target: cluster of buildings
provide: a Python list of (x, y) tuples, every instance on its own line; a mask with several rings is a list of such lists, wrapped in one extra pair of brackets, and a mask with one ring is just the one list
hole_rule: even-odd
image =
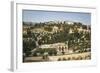
[(70, 21), (51, 21), (47, 22), (44, 23), (48, 24), (74, 24), (74, 22)]

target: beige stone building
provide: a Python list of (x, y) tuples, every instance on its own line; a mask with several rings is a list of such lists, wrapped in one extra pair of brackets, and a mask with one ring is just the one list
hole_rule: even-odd
[(62, 54), (62, 52), (65, 54), (73, 53), (73, 50), (72, 49), (68, 49), (68, 45), (64, 43), (56, 43), (52, 44), (46, 44), (39, 46), (39, 48), (46, 49), (53, 49), (51, 48), (56, 49), (58, 55)]

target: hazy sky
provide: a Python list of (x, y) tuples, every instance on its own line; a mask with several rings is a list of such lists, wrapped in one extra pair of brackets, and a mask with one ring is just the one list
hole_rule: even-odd
[(23, 17), (22, 15), (22, 20), (26, 22), (38, 22), (51, 21), (56, 21), (54, 20), (59, 21), (66, 21), (66, 20), (70, 21), (83, 22), (81, 23), (86, 24), (90, 25), (91, 23), (91, 14), (90, 13), (86, 13), (72, 12), (63, 12), (49, 11), (43, 11), (29, 10), (23, 10), (23, 15), (22, 13)]

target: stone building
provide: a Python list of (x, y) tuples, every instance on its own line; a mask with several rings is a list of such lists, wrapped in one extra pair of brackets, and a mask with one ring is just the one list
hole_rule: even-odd
[(51, 48), (56, 49), (58, 55), (62, 54), (63, 53), (64, 54), (73, 53), (73, 50), (72, 49), (68, 49), (68, 45), (64, 43), (56, 43), (52, 44), (46, 44), (39, 46), (39, 48), (46, 49), (53, 49)]

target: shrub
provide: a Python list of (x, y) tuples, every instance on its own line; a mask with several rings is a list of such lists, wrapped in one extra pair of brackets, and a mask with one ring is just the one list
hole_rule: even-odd
[(58, 58), (58, 61), (61, 61), (61, 58)]
[(76, 60), (76, 58), (74, 57), (72, 57), (72, 60)]
[(63, 56), (65, 53), (66, 52), (62, 52)]
[(67, 60), (71, 60), (71, 58), (69, 56)]
[(64, 57), (63, 60), (64, 61), (68, 60)]
[(78, 60), (82, 60), (83, 58), (80, 56), (79, 55)]

